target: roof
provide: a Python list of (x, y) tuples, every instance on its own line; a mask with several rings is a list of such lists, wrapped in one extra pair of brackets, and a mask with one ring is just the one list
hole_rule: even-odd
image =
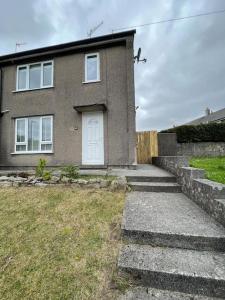
[(186, 125), (195, 125), (203, 123), (213, 122), (223, 120), (225, 120), (225, 108), (224, 107), (223, 109), (216, 111), (210, 114), (193, 120), (185, 124)]
[(126, 31), (104, 35), (92, 38), (85, 39), (56, 45), (39, 48), (34, 49), (0, 56), (0, 66), (8, 65), (10, 64), (14, 64), (18, 62), (22, 62), (24, 60), (31, 59), (35, 59), (40, 57), (51, 56), (57, 56), (67, 54), (84, 51), (89, 49), (98, 48), (103, 48), (120, 44), (126, 43), (126, 38), (130, 36), (134, 36), (137, 30), (130, 30)]

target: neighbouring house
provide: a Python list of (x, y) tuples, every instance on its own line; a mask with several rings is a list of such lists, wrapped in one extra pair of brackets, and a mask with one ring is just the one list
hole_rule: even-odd
[(77, 164), (84, 167), (133, 166), (136, 159), (135, 148), (136, 144), (135, 125), (134, 61), (133, 57), (133, 43), (135, 30), (131, 30), (73, 42), (0, 56), (0, 108), (1, 112), (0, 123), (0, 168), (23, 167), (31, 167), (37, 165), (39, 158), (45, 158), (49, 166), (58, 166), (68, 164)]
[(208, 108), (206, 108), (205, 112), (205, 116), (203, 116), (199, 118), (193, 120), (185, 124), (186, 125), (193, 125), (206, 124), (211, 122), (215, 122), (219, 123), (225, 121), (225, 108), (217, 111), (213, 112)]

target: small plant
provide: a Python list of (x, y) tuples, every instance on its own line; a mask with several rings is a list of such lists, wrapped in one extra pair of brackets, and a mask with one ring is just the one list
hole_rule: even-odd
[(36, 177), (42, 177), (44, 181), (46, 181), (51, 180), (52, 176), (51, 172), (46, 170), (45, 171), (46, 164), (46, 160), (44, 159), (40, 159), (38, 164), (36, 168), (36, 172), (35, 173)]
[(75, 179), (78, 178), (79, 172), (79, 167), (75, 165), (69, 165), (64, 167), (60, 170), (62, 170), (62, 174), (60, 175), (65, 176), (71, 179)]
[(44, 171), (43, 176), (42, 177), (44, 181), (48, 181), (51, 180), (52, 176), (51, 172), (49, 171)]
[(40, 159), (36, 168), (36, 169), (35, 173), (36, 177), (43, 177), (46, 165), (46, 160), (44, 159)]

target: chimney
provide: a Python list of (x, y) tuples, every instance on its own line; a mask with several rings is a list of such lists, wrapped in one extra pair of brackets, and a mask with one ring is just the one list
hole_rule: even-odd
[(208, 116), (211, 114), (211, 110), (207, 107), (205, 110), (205, 115)]

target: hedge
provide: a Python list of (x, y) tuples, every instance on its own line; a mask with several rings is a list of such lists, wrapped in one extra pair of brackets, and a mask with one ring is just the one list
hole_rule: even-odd
[(197, 125), (185, 125), (161, 131), (163, 133), (176, 133), (177, 137), (177, 142), (182, 143), (195, 142), (225, 142), (225, 122), (221, 122), (223, 123), (212, 123)]

